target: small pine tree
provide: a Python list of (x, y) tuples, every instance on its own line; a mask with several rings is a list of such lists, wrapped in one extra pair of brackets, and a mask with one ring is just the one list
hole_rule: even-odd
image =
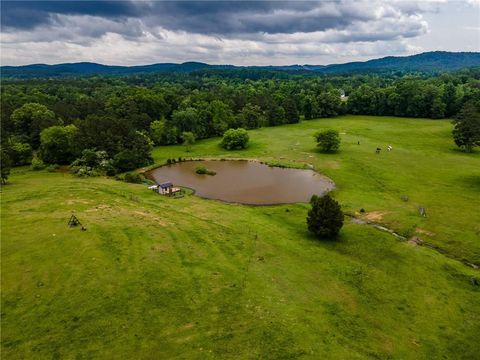
[(310, 201), (312, 208), (308, 211), (307, 220), (308, 230), (314, 234), (318, 238), (335, 238), (343, 225), (344, 215), (338, 202), (333, 199), (327, 194), (322, 197), (315, 195), (313, 195)]

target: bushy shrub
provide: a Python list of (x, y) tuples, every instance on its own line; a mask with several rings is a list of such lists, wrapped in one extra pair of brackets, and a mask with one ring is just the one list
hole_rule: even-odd
[(125, 182), (132, 183), (141, 183), (145, 180), (144, 176), (138, 173), (134, 172), (127, 172), (129, 173), (125, 173), (123, 179)]
[(40, 138), (41, 142), (40, 147), (40, 156), (45, 163), (52, 164), (68, 164), (78, 156), (76, 141), (76, 137), (78, 130), (76, 126), (72, 125), (66, 126), (54, 126), (44, 129), (40, 134)]
[(221, 144), (222, 147), (228, 150), (243, 149), (248, 146), (249, 138), (248, 132), (242, 128), (236, 129), (230, 129), (225, 132)]
[(31, 169), (35, 171), (42, 170), (45, 168), (45, 165), (42, 160), (35, 157), (35, 158), (32, 159), (31, 168)]
[(338, 131), (330, 129), (318, 132), (314, 135), (318, 147), (320, 147), (323, 152), (334, 152), (338, 150), (340, 146), (340, 137)]
[(108, 158), (108, 154), (104, 151), (96, 151), (92, 149), (86, 149), (82, 151), (82, 156), (74, 161), (71, 165), (71, 172), (78, 176), (98, 176), (103, 175), (112, 176), (116, 174), (116, 169), (113, 165), (113, 159)]
[(204, 166), (197, 166), (195, 172), (198, 174), (214, 175), (216, 175), (216, 172), (208, 169)]
[(100, 176), (102, 175), (97, 169), (85, 166), (75, 169), (77, 170), (73, 173), (77, 176), (82, 177), (91, 177)]
[(316, 237), (328, 239), (336, 237), (343, 225), (344, 215), (338, 202), (333, 199), (328, 194), (321, 197), (316, 195), (312, 196), (310, 203), (312, 207), (308, 212), (307, 219), (308, 230), (313, 233)]

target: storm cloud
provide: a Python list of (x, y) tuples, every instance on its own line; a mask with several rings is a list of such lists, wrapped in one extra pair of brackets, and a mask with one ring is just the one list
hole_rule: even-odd
[(134, 2), (127, 1), (1, 1), (1, 25), (3, 30), (8, 29), (33, 29), (41, 25), (45, 25), (54, 23), (58, 15), (86, 15), (120, 19), (123, 18), (141, 16)]
[(290, 63), (295, 59), (358, 58), (377, 54), (402, 54), (423, 50), (413, 41), (432, 32), (425, 17), (442, 11), (442, 2), (433, 1), (423, 2), (401, 0), (383, 1), (366, 1), (339, 0), (335, 1), (1, 1), (2, 63), (17, 64), (34, 62), (93, 61), (123, 64), (191, 60), (242, 64), (279, 63)]
[[(306, 1), (158, 1), (154, 2), (138, 1), (2, 1), (2, 27), (4, 31), (21, 30), (30, 30), (41, 26), (58, 24), (66, 16), (79, 16), (99, 17), (124, 24), (129, 19), (140, 19), (148, 27), (160, 27), (169, 30), (211, 35), (232, 37), (255, 33), (282, 34), (323, 31), (331, 29), (343, 29), (353, 23), (371, 21), (378, 18), (378, 2), (327, 1), (318, 2)], [(396, 17), (403, 14), (392, 6), (383, 6), (381, 16), (386, 17)]]

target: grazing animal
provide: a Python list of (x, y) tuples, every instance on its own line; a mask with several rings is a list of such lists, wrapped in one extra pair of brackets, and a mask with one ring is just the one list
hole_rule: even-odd
[(376, 153), (379, 154), (381, 150), (382, 149), (377, 147), (376, 149)]
[(387, 147), (388, 151), (390, 151), (394, 148), (390, 145)]

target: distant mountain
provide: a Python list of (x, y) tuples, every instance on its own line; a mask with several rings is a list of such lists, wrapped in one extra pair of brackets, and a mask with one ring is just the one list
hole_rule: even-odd
[(71, 76), (79, 76), (151, 73), (187, 73), (204, 70), (227, 70), (244, 69), (297, 72), (311, 72), (323, 74), (336, 74), (392, 71), (411, 72), (432, 72), (451, 71), (473, 67), (480, 67), (480, 52), (451, 52), (438, 51), (434, 52), (428, 52), (410, 56), (392, 56), (360, 62), (351, 62), (342, 64), (320, 65), (258, 66), (211, 65), (199, 62), (188, 62), (180, 64), (172, 63), (164, 63), (136, 66), (113, 66), (87, 62), (58, 64), (54, 65), (38, 64), (19, 66), (0, 66), (1, 77), (16, 78), (37, 78)]
[(211, 65), (195, 62), (189, 62), (181, 64), (169, 63), (165, 63), (137, 66), (115, 66), (86, 62), (69, 63), (50, 65), (40, 64), (36, 64), (21, 66), (4, 66), (0, 67), (1, 77), (18, 77), (22, 78), (72, 76), (95, 75), (129, 74), (142, 73), (167, 72), (190, 72), (209, 67)]
[(476, 67), (480, 66), (480, 52), (451, 52), (437, 51), (435, 52), (428, 52), (410, 56), (396, 57), (392, 56), (361, 62), (352, 62), (343, 64), (329, 65), (318, 70), (323, 73), (347, 73), (356, 72), (379, 71), (385, 71), (426, 72), (451, 71), (458, 70), (464, 68)]

